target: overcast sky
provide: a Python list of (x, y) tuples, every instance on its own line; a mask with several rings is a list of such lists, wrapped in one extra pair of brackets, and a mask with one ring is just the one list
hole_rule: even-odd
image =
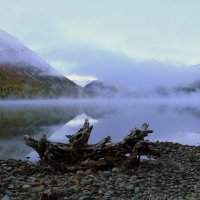
[(125, 84), (135, 84), (131, 82), (135, 73), (135, 68), (140, 71), (140, 77), (142, 68), (144, 72), (150, 66), (162, 69), (159, 74), (165, 69), (169, 67), (179, 66), (195, 65), (200, 63), (200, 58), (199, 54), (200, 50), (199, 40), (200, 34), (200, 0), (97, 0), (59, 0), (55, 1), (43, 0), (0, 0), (0, 28), (17, 38), (27, 46), (36, 52), (49, 63), (71, 79), (82, 81), (97, 78), (114, 81), (120, 81)]

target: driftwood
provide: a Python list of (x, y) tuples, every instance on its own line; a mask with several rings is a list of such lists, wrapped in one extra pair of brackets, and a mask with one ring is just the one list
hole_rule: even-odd
[(66, 135), (69, 142), (63, 143), (57, 143), (47, 140), (45, 135), (38, 141), (27, 135), (24, 136), (25, 144), (31, 147), (38, 153), (40, 157), (43, 162), (57, 170), (70, 171), (93, 169), (106, 169), (114, 167), (121, 167), (123, 166), (129, 169), (139, 165), (141, 155), (154, 156), (159, 156), (160, 152), (152, 147), (152, 143), (143, 139), (147, 136), (154, 131), (148, 129), (148, 124), (144, 123), (140, 129), (134, 128), (136, 129), (131, 130), (130, 134), (127, 136), (120, 142), (112, 144), (110, 135), (95, 144), (88, 144), (88, 142), (93, 126), (90, 126), (89, 121), (86, 119), (83, 126), (76, 134), (72, 135)]

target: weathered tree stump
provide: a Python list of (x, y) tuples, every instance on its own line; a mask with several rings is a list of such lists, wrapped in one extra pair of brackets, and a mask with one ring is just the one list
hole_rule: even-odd
[(148, 129), (148, 124), (144, 123), (140, 129), (134, 128), (136, 129), (131, 130), (130, 134), (127, 136), (120, 142), (112, 144), (110, 135), (95, 144), (88, 144), (88, 142), (93, 126), (90, 126), (88, 119), (86, 119), (84, 125), (78, 132), (73, 135), (66, 135), (70, 143), (58, 143), (47, 140), (45, 135), (38, 141), (27, 135), (24, 136), (25, 144), (31, 147), (38, 153), (40, 157), (43, 162), (57, 170), (70, 171), (93, 169), (106, 169), (114, 167), (121, 167), (123, 166), (129, 169), (139, 165), (140, 161), (140, 156), (143, 155), (158, 157), (160, 154), (159, 150), (154, 149), (152, 143), (143, 139), (147, 136), (154, 131)]

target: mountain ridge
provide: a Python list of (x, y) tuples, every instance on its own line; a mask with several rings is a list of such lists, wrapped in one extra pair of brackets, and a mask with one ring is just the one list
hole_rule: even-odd
[(109, 82), (101, 80), (94, 80), (92, 81), (86, 85), (85, 86), (85, 87), (90, 94), (94, 97), (98, 97), (102, 98), (103, 97), (108, 98), (112, 98), (116, 97), (119, 98), (136, 97), (137, 95), (137, 94), (127, 87), (123, 87), (118, 85), (115, 85)]
[(34, 52), (25, 46), (12, 36), (1, 30), (0, 31), (0, 98), (5, 99), (11, 99), (28, 98), (26, 99), (35, 98), (56, 98), (60, 97), (73, 98), (77, 98), (84, 93), (83, 89), (72, 81), (67, 78), (48, 64), (47, 62), (43, 60)]

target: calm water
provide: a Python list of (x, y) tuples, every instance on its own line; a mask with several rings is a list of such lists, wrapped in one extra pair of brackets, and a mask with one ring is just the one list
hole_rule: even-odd
[(0, 159), (13, 158), (22, 159), (29, 155), (33, 160), (37, 158), (36, 154), (32, 152), (32, 149), (23, 144), (23, 137), (26, 133), (36, 138), (40, 138), (45, 133), (50, 140), (56, 141), (67, 142), (65, 135), (75, 133), (81, 126), (85, 118), (88, 118), (91, 124), (94, 124), (94, 128), (90, 139), (90, 143), (98, 142), (99, 140), (108, 135), (112, 136), (112, 141), (115, 142), (120, 140), (129, 133), (132, 128), (140, 127), (143, 122), (146, 122), (150, 124), (150, 129), (154, 130), (153, 134), (149, 136), (148, 140), (170, 141), (193, 145), (199, 145), (200, 141), (200, 106), (198, 99), (172, 99), (148, 99), (126, 100), (118, 100), (114, 101), (110, 100), (105, 100), (91, 101), (93, 100), (83, 101), (55, 100), (43, 101), (0, 101)]

